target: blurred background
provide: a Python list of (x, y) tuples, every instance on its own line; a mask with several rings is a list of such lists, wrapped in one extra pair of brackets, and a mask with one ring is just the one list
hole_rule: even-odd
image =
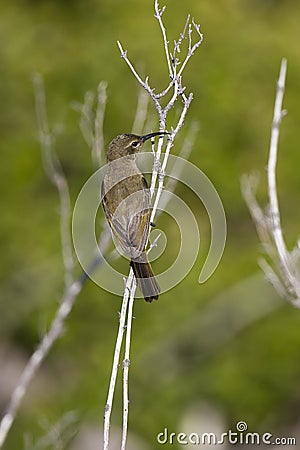
[[(277, 78), (282, 56), (289, 60), (284, 107), (289, 111), (281, 129), (278, 168), (278, 186), (283, 228), (289, 249), (294, 246), (300, 231), (299, 189), (300, 93), (300, 2), (295, 0), (200, 0), (163, 0), (167, 7), (164, 17), (170, 42), (177, 39), (189, 12), (201, 25), (204, 41), (186, 69), (183, 82), (194, 97), (185, 125), (198, 121), (199, 130), (190, 160), (205, 172), (221, 195), (228, 222), (228, 238), (223, 258), (213, 277), (203, 285), (198, 284), (199, 272), (208, 250), (210, 238), (209, 223), (204, 210), (189, 191), (179, 186), (177, 192), (193, 209), (201, 230), (201, 251), (194, 268), (183, 281), (153, 304), (137, 301), (135, 305), (130, 375), (129, 449), (161, 449), (155, 437), (166, 428), (171, 432), (196, 432), (234, 429), (238, 421), (246, 421), (250, 431), (269, 432), (279, 436), (300, 436), (300, 357), (300, 312), (282, 300), (266, 282), (257, 265), (260, 247), (253, 223), (240, 193), (240, 176), (253, 171), (260, 172), (259, 200), (266, 202), (266, 165)], [(149, 74), (151, 84), (160, 90), (168, 81), (160, 30), (154, 16), (153, 2), (110, 0), (70, 0), (66, 1), (2, 0), (0, 20), (0, 153), (1, 212), (0, 230), (1, 260), (0, 265), (0, 407), (4, 408), (25, 363), (50, 324), (64, 290), (64, 277), (60, 243), (58, 194), (43, 170), (35, 113), (32, 75), (38, 71), (44, 78), (50, 127), (56, 137), (55, 148), (69, 183), (72, 207), (83, 184), (93, 172), (90, 154), (79, 128), (79, 113), (73, 108), (74, 102), (82, 102), (87, 91), (95, 92), (101, 79), (108, 82), (108, 100), (104, 126), (106, 146), (117, 133), (131, 131), (139, 88), (120, 55), (116, 43), (118, 38), (142, 74)], [(98, 449), (117, 328), (120, 298), (104, 291), (92, 282), (87, 282), (67, 322), (63, 337), (57, 342), (31, 385), (4, 448), (8, 450), (24, 448), (46, 449)], [(118, 443), (121, 421), (121, 388), (116, 393), (113, 417), (113, 437)], [(167, 233), (173, 227), (163, 215), (157, 225)], [(178, 155), (185, 132), (183, 128), (173, 152)], [(126, 272), (127, 262), (119, 262)], [(182, 448), (175, 443), (166, 448)], [(157, 261), (153, 269), (160, 270)]]

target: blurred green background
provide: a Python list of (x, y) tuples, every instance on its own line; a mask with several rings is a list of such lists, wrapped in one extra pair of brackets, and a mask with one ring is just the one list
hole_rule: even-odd
[[(202, 248), (196, 265), (183, 282), (151, 305), (137, 300), (134, 315), (130, 378), (129, 449), (154, 449), (163, 447), (156, 442), (156, 435), (166, 427), (172, 432), (227, 430), (241, 420), (246, 421), (251, 431), (300, 436), (300, 357), (300, 312), (284, 302), (264, 280), (256, 264), (260, 248), (254, 227), (240, 192), (240, 175), (256, 170), (261, 173), (260, 200), (266, 201), (265, 172), (276, 84), (281, 57), (288, 58), (287, 84), (284, 105), (288, 112), (281, 129), (278, 169), (278, 183), (283, 225), (289, 248), (296, 242), (300, 228), (299, 192), (300, 92), (300, 2), (295, 0), (241, 0), (197, 1), (164, 0), (167, 7), (164, 17), (170, 42), (177, 38), (189, 12), (201, 26), (205, 40), (185, 71), (184, 84), (195, 97), (185, 122), (199, 121), (200, 128), (190, 160), (204, 171), (220, 193), (228, 219), (228, 240), (222, 261), (213, 277), (202, 286), (196, 281), (209, 245), (210, 233), (205, 213), (188, 190), (177, 190), (193, 209), (202, 227)], [(56, 135), (56, 150), (68, 180), (73, 205), (83, 184), (93, 172), (89, 150), (81, 135), (78, 124), (79, 117), (71, 102), (82, 102), (87, 90), (95, 91), (100, 80), (108, 81), (108, 102), (104, 125), (106, 146), (117, 133), (131, 131), (139, 88), (119, 54), (115, 40), (120, 40), (143, 74), (149, 74), (151, 84), (160, 90), (168, 81), (160, 30), (153, 16), (153, 2), (133, 0), (70, 0), (66, 1), (2, 0), (0, 20), (0, 153), (1, 212), (0, 231), (1, 257), (0, 312), (0, 406), (4, 408), (25, 362), (49, 326), (63, 291), (63, 269), (60, 246), (58, 194), (46, 176), (42, 166), (34, 106), (32, 75), (37, 71), (44, 77), (50, 126)], [(80, 295), (66, 325), (65, 333), (53, 349), (30, 387), (4, 449), (37, 448), (100, 449), (101, 428), (117, 327), (120, 300), (89, 281)], [(118, 437), (121, 420), (121, 391), (118, 387), (115, 400), (112, 434)], [(60, 422), (62, 436), (47, 444), (39, 439)], [(183, 128), (174, 149), (177, 155), (185, 132)], [(167, 219), (163, 217), (158, 225), (166, 231), (169, 227)], [(180, 448), (176, 443), (167, 447)]]

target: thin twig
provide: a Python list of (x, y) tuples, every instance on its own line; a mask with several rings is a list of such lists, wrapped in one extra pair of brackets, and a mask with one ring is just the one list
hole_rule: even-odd
[(257, 187), (259, 179), (257, 174), (252, 174), (250, 175), (243, 175), (241, 178), (241, 189), (243, 196), (251, 215), (254, 222), (256, 226), (258, 236), (261, 242), (264, 246), (271, 243), (271, 238), (268, 225), (265, 214), (260, 206), (257, 201), (256, 196)]
[[(190, 21), (190, 14), (188, 14), (184, 27), (183, 31), (180, 35), (178, 41), (174, 41), (173, 61), (173, 65), (174, 63), (174, 62), (177, 58), (176, 54), (181, 52), (181, 46), (183, 41), (186, 37), (186, 33), (188, 29)], [(178, 62), (179, 64), (179, 59)]]
[(65, 283), (67, 287), (74, 281), (73, 277), (74, 263), (70, 226), (71, 208), (68, 184), (59, 161), (53, 149), (53, 138), (49, 128), (46, 107), (46, 97), (42, 77), (37, 73), (33, 78), (37, 119), (38, 123), (39, 136), (45, 170), (49, 178), (56, 187), (59, 195), (60, 205), (60, 227), (62, 250), (63, 260), (65, 271)]
[(109, 450), (109, 443), (110, 421), (113, 401), (118, 370), (119, 366), (120, 354), (124, 331), (125, 329), (126, 317), (128, 306), (129, 297), (132, 295), (134, 296), (134, 275), (131, 267), (125, 286), (123, 299), (119, 319), (119, 325), (115, 348), (111, 375), (107, 399), (104, 414), (104, 450)]
[(266, 278), (275, 289), (279, 295), (279, 296), (283, 298), (286, 297), (286, 291), (279, 277), (275, 272), (272, 267), (264, 258), (260, 258), (258, 262), (258, 263), (260, 267), (264, 273)]
[(96, 168), (102, 167), (103, 162), (103, 158), (104, 140), (103, 129), (105, 112), (107, 99), (107, 82), (103, 81), (99, 83), (97, 91), (97, 106), (95, 118), (94, 133), (94, 139), (92, 149), (92, 159)]
[(263, 259), (260, 264), (265, 273), (267, 278), (272, 284), (280, 295), (283, 296), (297, 307), (300, 307), (300, 281), (298, 265), (299, 261), (299, 250), (297, 246), (291, 253), (287, 250), (282, 231), (277, 191), (276, 174), (277, 157), (280, 126), (282, 119), (286, 113), (282, 108), (286, 77), (287, 63), (286, 59), (282, 59), (279, 77), (277, 85), (276, 95), (270, 142), (268, 165), (267, 170), (269, 203), (268, 208), (268, 212), (266, 215), (258, 204), (255, 196), (256, 184), (252, 177), (242, 178), (242, 191), (256, 227), (260, 239), (264, 247), (265, 251), (271, 260), (275, 269)]
[[(194, 145), (199, 126), (197, 122), (192, 122), (192, 123), (185, 138), (178, 156), (183, 159), (188, 160)], [(173, 193), (175, 189), (177, 182), (180, 178), (180, 176), (183, 166), (177, 159), (174, 165), (173, 165), (171, 178), (170, 176), (168, 179), (165, 187), (165, 191)], [(169, 197), (162, 196), (160, 199), (159, 208), (156, 212), (156, 216), (160, 214), (161, 211), (165, 211), (166, 206), (168, 201), (169, 201)]]
[(95, 105), (95, 94), (89, 91), (85, 94), (83, 103), (77, 102), (72, 103), (73, 108), (80, 113), (79, 126), (83, 137), (91, 152), (91, 157), (94, 168), (97, 169), (103, 165), (104, 134), (103, 131), (104, 119), (107, 100), (107, 81), (101, 81), (98, 86), (96, 100), (96, 111), (94, 111)]
[(129, 377), (130, 357), (130, 353), (131, 333), (133, 313), (134, 297), (136, 286), (136, 282), (133, 278), (132, 289), (131, 287), (130, 297), (127, 314), (126, 336), (125, 345), (125, 350), (123, 362), (123, 426), (122, 433), (121, 450), (125, 450), (126, 446), (128, 426), (129, 402), (129, 393), (128, 395), (129, 387)]
[(83, 286), (83, 282), (76, 281), (67, 287), (62, 299), (60, 306), (47, 334), (45, 334), (37, 348), (31, 356), (24, 369), (21, 375), (17, 385), (13, 392), (5, 414), (0, 423), (0, 448), (2, 448), (8, 433), (16, 417), (17, 413), (30, 382), (34, 377), (41, 364), (45, 359), (54, 343), (62, 333), (63, 329), (63, 324), (71, 311), (75, 300)]
[[(43, 337), (37, 348), (33, 353), (27, 363), (12, 394), (5, 413), (0, 423), (0, 448), (2, 448), (11, 427), (15, 419), (22, 402), (23, 398), (27, 391), (29, 384), (33, 379), (42, 363), (46, 358), (49, 352), (59, 337), (63, 334), (64, 324), (71, 312), (77, 297), (88, 279), (88, 275), (84, 272), (71, 285), (67, 286), (60, 302), (60, 305), (51, 324), (48, 332)], [(101, 254), (104, 254), (108, 248), (110, 241), (107, 237), (106, 229), (101, 234), (99, 241), (99, 246), (101, 250)], [(102, 261), (97, 257), (91, 264), (90, 269), (90, 273), (96, 269)]]
[(64, 450), (70, 440), (74, 438), (77, 433), (75, 429), (75, 423), (78, 428), (78, 414), (74, 411), (69, 411), (63, 415), (56, 423), (52, 424), (47, 421), (44, 425), (44, 429), (46, 430), (46, 434), (39, 439), (36, 443), (33, 443), (31, 439), (25, 438), (25, 450), (43, 450), (51, 448), (53, 450)]
[[(181, 77), (184, 69), (193, 53), (198, 48), (202, 41), (203, 37), (200, 31), (200, 27), (192, 21), (193, 28), (190, 23), (190, 17), (189, 15), (184, 28), (177, 42), (174, 42), (173, 56), (180, 52), (180, 46), (188, 31), (189, 44), (188, 53), (180, 70), (180, 75), (176, 73), (176, 68), (179, 63), (179, 59), (173, 60), (169, 48), (169, 44), (165, 27), (163, 23), (162, 18), (165, 8), (159, 9), (159, 0), (155, 0), (154, 6), (155, 10), (155, 16), (158, 21), (162, 34), (165, 53), (169, 74), (171, 80), (163, 90), (159, 94), (155, 94), (155, 89), (151, 88), (149, 84), (149, 76), (144, 82), (127, 56), (127, 51), (123, 49), (121, 43), (117, 41), (118, 46), (122, 57), (138, 82), (152, 100), (156, 109), (158, 115), (160, 131), (165, 131), (168, 112), (174, 107), (176, 101), (180, 98), (183, 103), (182, 109), (177, 123), (168, 139), (163, 157), (162, 152), (164, 139), (159, 137), (156, 152), (154, 146), (154, 139), (152, 142), (152, 149), (154, 156), (154, 161), (150, 186), (150, 191), (151, 199), (154, 194), (156, 185), (158, 179), (158, 188), (156, 192), (150, 220), (153, 223), (163, 188), (164, 178), (168, 159), (173, 143), (174, 138), (182, 126), (193, 97), (192, 94), (185, 95)], [(130, 338), (132, 311), (131, 307), (127, 310), (129, 292), (132, 299), (132, 309), (134, 295), (136, 286), (134, 282), (133, 270), (131, 268), (126, 284), (123, 299), (118, 336), (116, 344), (112, 371), (107, 401), (105, 409), (104, 420), (104, 450), (108, 450), (109, 446), (109, 439), (110, 419), (115, 386), (123, 335), (124, 331), (125, 316), (127, 311), (127, 331)], [(125, 450), (127, 433), (128, 417), (128, 386), (130, 339), (127, 339), (126, 344), (124, 364), (123, 397), (124, 395), (122, 450)], [(173, 89), (171, 98), (164, 107), (161, 105), (160, 100)], [(197, 42), (193, 46), (191, 42), (193, 29), (197, 32), (198, 36)]]
[[(65, 289), (60, 301), (60, 305), (53, 319), (48, 332), (42, 338), (36, 349), (31, 356), (26, 365), (12, 394), (4, 415), (0, 423), (0, 448), (2, 448), (20, 407), (29, 385), (54, 344), (63, 333), (64, 325), (68, 317), (71, 312), (76, 299), (88, 278), (88, 274), (83, 273), (74, 281), (72, 273), (74, 265), (70, 233), (69, 229), (70, 225), (70, 203), (68, 187), (66, 180), (61, 169), (60, 163), (53, 150), (52, 141), (52, 136), (49, 130), (46, 108), (46, 104), (45, 93), (42, 79), (40, 75), (35, 75), (34, 80), (36, 107), (38, 124), (42, 153), (44, 161), (45, 170), (51, 180), (57, 188), (60, 196), (62, 249), (65, 271)], [(110, 241), (110, 235), (105, 228), (101, 234), (99, 240), (99, 246), (101, 250), (101, 254), (104, 254), (108, 248)], [(89, 269), (90, 274), (101, 264), (102, 260), (97, 256), (91, 263)]]
[(189, 37), (189, 49), (186, 57), (182, 64), (177, 76), (181, 76), (189, 60), (196, 50), (201, 44), (203, 40), (203, 35), (200, 31), (200, 25), (195, 23), (193, 18), (192, 23), (194, 29), (198, 35), (198, 39), (193, 46), (191, 43), (192, 35), (192, 27), (190, 23), (189, 26), (188, 35)]
[(171, 148), (173, 145), (173, 140), (176, 135), (182, 126), (186, 115), (193, 97), (191, 93), (185, 103), (181, 113), (180, 117), (171, 137), (168, 141), (163, 159), (158, 176), (158, 186), (152, 211), (150, 221), (154, 223), (154, 220), (164, 185), (164, 180), (166, 171), (167, 163)]
[(128, 58), (127, 55), (127, 51), (124, 51), (122, 46), (120, 42), (118, 40), (117, 43), (122, 57), (139, 83), (145, 90), (150, 96), (154, 103), (157, 110), (159, 114), (163, 111), (158, 100), (155, 96), (154, 92), (150, 87), (148, 81), (148, 76), (145, 81), (143, 81)]
[(286, 59), (283, 59), (281, 65), (280, 73), (277, 86), (277, 90), (275, 104), (270, 143), (268, 166), (268, 188), (270, 211), (271, 229), (278, 254), (281, 267), (288, 285), (288, 290), (293, 292), (294, 279), (289, 266), (289, 257), (283, 237), (280, 219), (280, 215), (277, 192), (276, 179), (276, 168), (279, 136), (279, 132), (281, 121), (286, 112), (282, 110), (282, 104), (285, 85), (287, 64)]
[(162, 33), (164, 45), (166, 59), (170, 78), (173, 79), (173, 73), (169, 49), (169, 42), (167, 38), (166, 31), (162, 20), (162, 16), (165, 10), (165, 6), (161, 9), (159, 9), (159, 1), (155, 0), (155, 7), (154, 5), (155, 11), (155, 18), (158, 20), (160, 28)]
[(92, 148), (94, 140), (94, 126), (93, 128), (94, 121), (93, 108), (94, 106), (95, 96), (94, 92), (89, 91), (85, 93), (85, 94), (83, 103), (77, 102), (72, 103), (73, 108), (80, 113), (79, 124), (80, 130), (83, 137), (88, 147), (88, 148)]

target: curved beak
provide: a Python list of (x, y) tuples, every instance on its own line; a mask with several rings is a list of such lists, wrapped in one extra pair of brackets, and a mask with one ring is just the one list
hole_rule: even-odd
[(141, 137), (142, 142), (146, 142), (145, 141), (152, 138), (153, 137), (158, 136), (163, 137), (165, 135), (170, 135), (170, 133), (166, 132), (155, 132), (147, 134), (143, 136), (141, 136)]

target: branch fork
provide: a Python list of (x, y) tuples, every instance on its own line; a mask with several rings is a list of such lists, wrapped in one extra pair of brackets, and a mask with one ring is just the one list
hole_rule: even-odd
[(271, 262), (271, 265), (264, 259), (260, 259), (260, 265), (267, 278), (277, 291), (279, 295), (285, 298), (298, 308), (300, 308), (300, 280), (299, 265), (300, 259), (299, 250), (299, 243), (290, 253), (287, 249), (283, 236), (277, 191), (276, 174), (276, 168), (280, 127), (282, 120), (287, 113), (282, 107), (286, 79), (287, 63), (286, 59), (282, 59), (277, 87), (270, 141), (269, 157), (267, 169), (268, 189), (269, 202), (266, 214), (258, 204), (255, 194), (256, 194), (257, 180), (252, 176), (242, 177), (242, 192), (251, 214), (264, 249)]
[[(158, 116), (159, 124), (159, 131), (165, 131), (167, 127), (167, 115), (180, 97), (182, 101), (182, 108), (179, 119), (171, 129), (171, 133), (168, 139), (164, 153), (162, 157), (163, 139), (159, 137), (156, 151), (153, 140), (152, 149), (154, 159), (150, 190), (151, 198), (154, 197), (153, 206), (149, 223), (154, 223), (154, 220), (163, 188), (168, 159), (175, 137), (183, 125), (187, 113), (194, 95), (190, 93), (187, 97), (185, 93), (186, 87), (182, 85), (182, 74), (189, 60), (204, 39), (199, 26), (188, 14), (183, 31), (180, 35), (178, 40), (174, 42), (173, 52), (170, 51), (165, 27), (161, 19), (166, 7), (159, 8), (159, 1), (155, 0), (154, 6), (155, 10), (155, 17), (158, 21), (162, 34), (166, 60), (170, 81), (160, 93), (155, 94), (155, 89), (150, 86), (148, 75), (144, 82), (127, 56), (127, 50), (124, 50), (121, 42), (117, 41), (121, 56), (140, 85), (148, 94), (154, 105)], [(110, 407), (105, 410), (104, 421), (104, 450), (109, 450), (109, 434), (111, 410), (119, 358), (122, 340), (118, 341), (119, 335), (123, 335), (123, 323), (127, 323), (125, 346), (125, 356), (123, 360), (123, 425), (121, 450), (125, 450), (126, 444), (128, 420), (128, 386), (129, 364), (124, 366), (124, 361), (130, 361), (129, 357), (132, 315), (136, 285), (131, 267), (126, 283), (123, 300), (117, 341), (115, 349), (115, 354), (107, 403)], [(184, 39), (188, 39), (188, 48), (186, 56), (181, 63), (179, 56)], [(173, 88), (171, 99), (163, 107), (161, 101)], [(192, 44), (193, 30), (197, 35), (196, 43)], [(189, 144), (188, 138), (183, 147), (183, 152)], [(180, 70), (176, 71), (180, 64)]]

